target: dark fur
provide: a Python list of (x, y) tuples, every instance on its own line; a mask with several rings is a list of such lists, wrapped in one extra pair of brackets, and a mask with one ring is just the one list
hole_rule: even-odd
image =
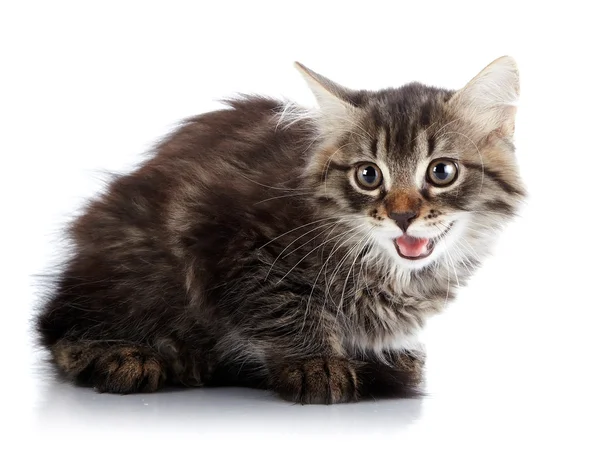
[[(230, 108), (192, 118), (157, 147), (155, 154), (133, 173), (114, 179), (105, 193), (91, 202), (70, 228), (73, 249), (37, 319), (38, 332), (59, 370), (74, 381), (93, 386), (102, 391), (124, 393), (155, 390), (165, 383), (193, 386), (238, 385), (275, 389), (285, 399), (306, 403), (336, 403), (374, 396), (410, 396), (416, 393), (422, 377), (423, 353), (385, 348), (392, 321), (409, 335), (420, 328), (427, 316), (440, 310), (454, 295), (455, 279), (448, 272), (438, 273), (432, 265), (414, 273), (404, 287), (389, 282), (383, 265), (359, 265), (372, 244), (344, 259), (357, 240), (352, 238), (348, 221), (333, 226), (335, 218), (347, 214), (381, 215), (393, 192), (382, 192), (379, 198), (367, 197), (351, 187), (346, 179), (353, 153), (372, 152), (379, 147), (364, 134), (343, 134), (337, 142), (348, 142), (347, 153), (340, 152), (329, 166), (319, 165), (319, 151), (326, 153), (317, 134), (316, 121), (309, 119), (280, 123), (281, 103), (256, 96), (230, 102)], [(416, 84), (372, 94), (357, 92), (353, 101), (367, 112), (361, 128), (372, 136), (383, 135), (385, 156), (397, 177), (410, 172), (417, 133), (429, 128), (426, 151), (434, 152), (435, 132), (451, 119), (442, 108), (453, 93)], [(489, 207), (493, 213), (512, 215), (515, 202), (506, 195), (520, 191), (520, 185), (500, 172), (486, 171), (485, 188), (500, 193), (480, 198), (480, 160), (473, 158), (464, 169), (472, 172), (460, 197), (432, 194), (427, 187), (418, 200), (426, 211), (423, 220), (435, 220), (440, 208), (464, 209)], [(354, 334), (373, 340), (374, 351), (359, 350), (350, 343)], [(312, 160), (320, 169), (306, 170)], [(389, 317), (381, 320), (382, 309)]]

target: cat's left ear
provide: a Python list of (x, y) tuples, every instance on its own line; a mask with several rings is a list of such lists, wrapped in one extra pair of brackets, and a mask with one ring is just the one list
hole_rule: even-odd
[(514, 126), (516, 111), (516, 104), (519, 97), (519, 75), (516, 62), (511, 56), (504, 56), (494, 61), (486, 67), (463, 88), (451, 98), (450, 103), (457, 113), (467, 120), (475, 127), (476, 131), (486, 136), (494, 132), (504, 137), (512, 137), (514, 130)]
[(344, 87), (317, 73), (309, 69), (299, 62), (295, 62), (295, 66), (303, 76), (305, 80), (315, 96), (318, 104), (322, 112), (322, 125), (326, 131), (333, 131), (343, 129), (353, 122), (353, 118), (358, 114), (360, 92), (355, 91)]

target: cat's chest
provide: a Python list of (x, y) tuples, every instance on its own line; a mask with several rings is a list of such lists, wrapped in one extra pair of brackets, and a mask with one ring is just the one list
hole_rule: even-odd
[(352, 351), (373, 351), (378, 352), (390, 349), (411, 349), (418, 345), (418, 337), (426, 322), (429, 317), (441, 311), (446, 301), (446, 292), (440, 288), (439, 282), (432, 278), (427, 283), (420, 280), (400, 279), (384, 279), (375, 277), (356, 286), (355, 293), (348, 307), (346, 316), (347, 322), (344, 338), (345, 346)]

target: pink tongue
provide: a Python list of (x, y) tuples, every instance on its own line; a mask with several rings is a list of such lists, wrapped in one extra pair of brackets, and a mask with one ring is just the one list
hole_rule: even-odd
[(395, 240), (396, 243), (402, 255), (409, 257), (418, 257), (427, 252), (427, 246), (430, 240), (426, 238), (417, 238), (404, 235)]

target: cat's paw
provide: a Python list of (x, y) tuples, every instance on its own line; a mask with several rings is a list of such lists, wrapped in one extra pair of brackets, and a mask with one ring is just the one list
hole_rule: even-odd
[(358, 401), (358, 381), (355, 363), (343, 359), (331, 358), (314, 358), (284, 365), (279, 369), (274, 384), (276, 392), (284, 399), (303, 404), (329, 404)]
[(162, 386), (166, 377), (166, 373), (164, 365), (153, 352), (133, 347), (124, 347), (120, 348), (112, 348), (96, 361), (91, 378), (91, 382), (97, 391), (102, 392), (124, 394), (140, 392), (154, 392)]

